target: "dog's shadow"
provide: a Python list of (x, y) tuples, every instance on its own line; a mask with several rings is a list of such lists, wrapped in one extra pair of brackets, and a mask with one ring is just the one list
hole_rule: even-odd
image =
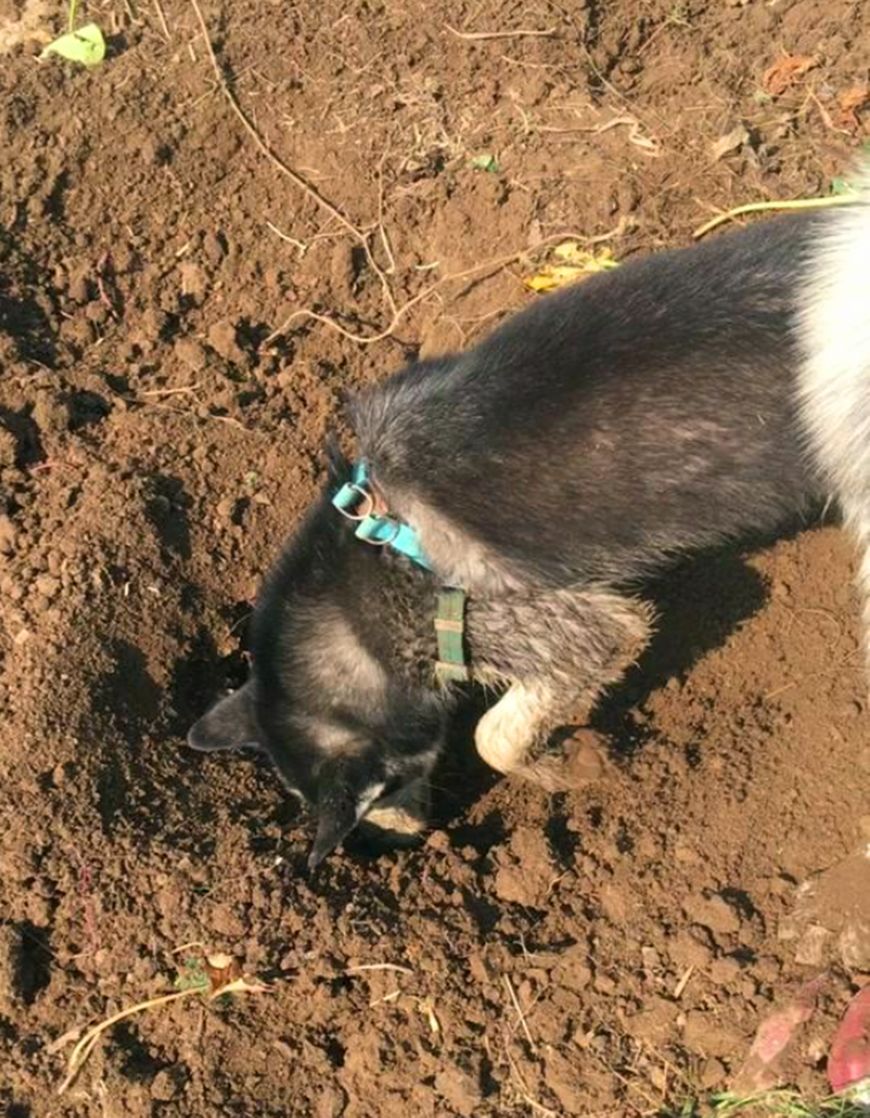
[[(653, 639), (635, 666), (600, 699), (589, 726), (605, 736), (616, 757), (627, 757), (642, 747), (650, 733), (632, 713), (672, 678), (682, 679), (710, 652), (723, 646), (731, 636), (763, 607), (769, 595), (763, 577), (745, 562), (748, 551), (746, 542), (742, 545), (700, 553), (679, 563), (662, 577), (639, 588), (638, 593), (655, 607), (657, 618)], [(435, 820), (444, 827), (459, 824), (471, 806), (502, 778), (481, 762), (473, 747), (474, 725), (490, 703), (476, 691), (463, 706), (452, 724), (448, 751), (433, 776), (433, 799)], [(752, 549), (772, 541), (766, 538), (753, 541)], [(795, 535), (805, 526), (797, 524), (787, 535)]]
[(643, 705), (650, 695), (673, 679), (681, 680), (709, 653), (723, 646), (734, 633), (764, 606), (769, 594), (763, 577), (745, 561), (746, 549), (734, 547), (700, 554), (681, 563), (661, 578), (643, 588), (643, 596), (654, 605), (657, 617), (653, 638), (638, 662), (600, 701), (591, 720), (591, 727), (606, 735), (613, 751), (625, 757), (643, 746), (648, 732), (632, 717), (632, 711)]

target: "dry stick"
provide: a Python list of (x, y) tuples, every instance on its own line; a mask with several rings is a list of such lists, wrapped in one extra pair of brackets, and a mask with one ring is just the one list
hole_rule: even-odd
[[(151, 1008), (167, 1004), (194, 995), (203, 996), (204, 990), (197, 986), (143, 1001), (118, 1012), (90, 1029), (81, 1038), (72, 1051), (68, 1060), (68, 1073), (58, 1089), (58, 1095), (63, 1094), (73, 1082), (89, 1056), (103, 1032), (122, 1020)], [(269, 988), (260, 984), (252, 984), (241, 978), (232, 981), (211, 992), (209, 996), (213, 999), (224, 994), (248, 992), (255, 993), (267, 992)]]
[(515, 1081), (514, 1087), (526, 1103), (534, 1112), (542, 1115), (546, 1118), (558, 1118), (557, 1112), (536, 1101), (529, 1093), (518, 1067), (512, 1057), (506, 1045), (504, 1052)]
[(699, 239), (721, 224), (729, 222), (742, 215), (758, 212), (812, 209), (823, 208), (854, 203), (859, 197), (855, 194), (843, 194), (834, 196), (786, 201), (769, 201), (744, 204), (720, 214), (694, 230), (692, 238)]
[[(522, 258), (528, 254), (553, 241), (568, 239), (568, 234), (560, 233), (546, 237), (532, 249), (521, 250), (480, 264), (460, 272), (446, 275), (424, 289), (396, 309), (390, 323), (381, 331), (373, 335), (354, 334), (329, 317), (304, 308), (293, 312), (273, 331), (266, 338), (263, 344), (267, 344), (285, 333), (291, 324), (299, 318), (311, 319), (327, 326), (349, 340), (361, 345), (367, 345), (382, 341), (391, 336), (400, 322), (410, 310), (446, 283), (470, 278), (488, 271), (495, 271)], [(616, 235), (615, 231), (595, 238), (582, 238), (590, 243), (596, 243)]]
[(456, 29), (449, 24), (445, 24), (445, 29), (458, 38), (466, 40), (492, 40), (527, 37), (552, 37), (557, 32), (555, 27), (544, 30), (521, 29), (489, 32), (467, 32)]
[(504, 982), (509, 995), (510, 999), (517, 1014), (519, 1021), (530, 1047), (534, 1050), (535, 1045), (526, 1021), (525, 1016), (511, 982), (509, 976), (503, 975)]
[(173, 40), (169, 29), (164, 10), (161, 3), (161, 0), (154, 0), (154, 5), (165, 39), (169, 43)]
[(388, 963), (374, 963), (372, 964), (360, 964), (347, 968), (343, 973), (347, 975), (368, 971), (388, 971), (401, 973), (411, 975), (414, 973), (411, 969), (400, 965)]
[(274, 152), (242, 108), (228, 84), (219, 65), (198, 0), (190, 0), (200, 25), (205, 43), (217, 81), (229, 105), (260, 151), (298, 188), (340, 223), (345, 230), (353, 236), (365, 252), (369, 265), (381, 284), (384, 297), (392, 313), (396, 313), (396, 303), (386, 276), (373, 257), (365, 235), (332, 203), (301, 175)]

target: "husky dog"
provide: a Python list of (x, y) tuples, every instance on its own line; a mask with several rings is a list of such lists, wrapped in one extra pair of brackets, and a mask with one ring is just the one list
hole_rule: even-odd
[[(859, 198), (840, 209), (783, 217), (685, 249), (656, 253), (537, 300), (467, 352), (412, 364), (355, 400), (350, 412), (359, 470), (333, 450), (324, 487), (265, 584), (253, 621), (251, 679), (201, 718), (190, 731), (189, 744), (204, 751), (257, 745), (269, 755), (287, 786), (316, 810), (317, 832), (309, 863), (313, 868), (362, 821), (396, 837), (419, 831), (425, 822), (428, 777), (444, 744), (446, 723), (460, 691), (436, 672), (444, 629), (461, 638), (471, 677), (504, 692), (478, 723), (474, 739), (480, 756), (500, 773), (526, 775), (558, 788), (559, 766), (538, 749), (559, 726), (585, 717), (605, 687), (616, 682), (649, 641), (653, 618), (637, 587), (680, 555), (758, 530), (769, 531), (829, 494), (838, 499), (862, 549), (860, 587), (870, 630), (870, 175)], [(443, 587), (462, 588), (466, 608), (435, 631)], [(388, 529), (366, 543), (343, 512)]]

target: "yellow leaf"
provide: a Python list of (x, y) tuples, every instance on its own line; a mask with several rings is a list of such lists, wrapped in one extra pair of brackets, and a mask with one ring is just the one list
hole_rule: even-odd
[(565, 263), (546, 264), (537, 274), (524, 279), (525, 285), (535, 292), (544, 292), (552, 290), (593, 274), (617, 267), (618, 263), (613, 257), (609, 249), (602, 249), (597, 254), (581, 248), (576, 242), (564, 242), (554, 248), (553, 255), (556, 259)]

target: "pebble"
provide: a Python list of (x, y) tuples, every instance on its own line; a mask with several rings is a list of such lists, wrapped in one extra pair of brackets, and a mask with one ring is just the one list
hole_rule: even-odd
[(195, 371), (202, 370), (206, 366), (207, 356), (204, 347), (194, 338), (185, 337), (180, 339), (175, 343), (174, 350), (175, 355), (182, 364)]
[(169, 1070), (163, 1069), (156, 1074), (151, 1084), (150, 1091), (151, 1097), (157, 1101), (164, 1102), (170, 1101), (176, 1097), (179, 1091), (179, 1085), (178, 1078), (172, 1075)]
[(740, 920), (733, 908), (720, 896), (714, 895), (708, 898), (697, 896), (688, 898), (684, 903), (683, 907), (686, 914), (692, 921), (706, 928), (716, 935), (734, 935), (740, 930)]

